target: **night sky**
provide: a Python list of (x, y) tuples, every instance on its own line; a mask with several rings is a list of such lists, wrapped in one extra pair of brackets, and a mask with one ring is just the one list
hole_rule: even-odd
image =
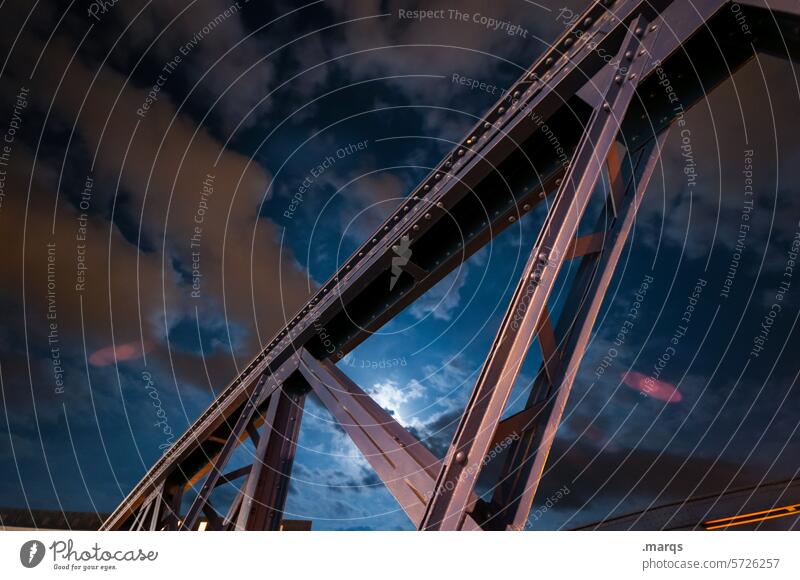
[[(0, 4), (0, 247), (3, 251), (0, 291), (0, 507), (110, 512), (162, 453), (419, 181), (564, 28), (565, 11), (585, 8), (585, 0), (424, 2), (364, 0), (302, 3), (213, 0), (121, 0), (103, 3), (11, 0)], [(570, 528), (686, 497), (795, 477), (800, 466), (798, 363), (800, 300), (800, 172), (798, 66), (760, 54), (687, 114), (685, 131), (672, 131), (600, 314), (544, 477), (537, 504), (557, 496), (551, 508), (531, 515), (532, 529)], [(543, 205), (495, 239), (338, 365), (438, 456), (443, 456), (543, 218)], [(308, 396), (285, 517), (313, 520), (314, 529), (411, 529), (412, 524), (317, 398)], [(505, 414), (520, 410), (542, 358), (534, 344)], [(420, 8), (439, 11), (422, 21), (408, 15)]]

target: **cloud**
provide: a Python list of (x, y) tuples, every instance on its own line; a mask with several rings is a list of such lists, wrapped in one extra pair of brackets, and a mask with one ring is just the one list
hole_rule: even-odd
[[(797, 196), (790, 194), (799, 184), (795, 172), (790, 170), (800, 159), (800, 154), (788, 145), (796, 143), (796, 135), (789, 124), (777, 122), (782, 113), (796, 108), (797, 96), (793, 84), (777, 81), (790, 73), (788, 67), (798, 67), (771, 56), (759, 55), (757, 60), (752, 60), (685, 114), (685, 126), (674, 126), (665, 144), (660, 166), (656, 168), (641, 209), (637, 215), (637, 229), (634, 235), (639, 243), (651, 249), (660, 245), (683, 250), (687, 259), (697, 259), (719, 251), (730, 252), (737, 244), (744, 199), (746, 158), (751, 158), (755, 208), (748, 224), (751, 228), (746, 240), (746, 253), (762, 254), (764, 250), (763, 243), (769, 232), (785, 230), (800, 207)], [(695, 172), (696, 179), (685, 172)]]
[[(442, 0), (422, 2), (368, 0), (362, 1), (335, 0), (324, 4), (336, 24), (320, 41), (317, 34), (303, 40), (300, 64), (303, 68), (317, 67), (293, 82), (291, 89), (300, 101), (316, 96), (318, 88), (332, 83), (343, 84), (379, 78), (386, 92), (375, 91), (374, 106), (406, 104), (416, 107), (423, 131), (445, 139), (459, 139), (485, 108), (500, 96), (470, 90), (452, 81), (453, 74), (498, 84), (501, 88), (517, 79), (531, 62), (564, 27), (557, 19), (558, 12), (540, 4), (507, 2), (487, 3), (481, 0), (466, 0), (455, 5)], [(408, 16), (413, 10), (437, 14), (435, 18), (416, 19)], [(564, 4), (579, 10), (586, 7), (585, 0), (567, 0)], [(443, 145), (438, 142), (430, 142), (425, 146), (438, 152)], [(498, 29), (486, 26), (486, 18), (498, 23)], [(517, 33), (509, 35), (506, 25), (519, 27)]]
[(385, 381), (373, 384), (367, 391), (370, 396), (382, 407), (386, 410), (402, 425), (406, 426), (410, 424), (411, 418), (406, 415), (407, 410), (405, 408), (410, 403), (423, 397), (424, 393), (424, 389), (422, 385), (415, 380), (408, 382), (404, 388), (399, 387), (398, 383), (393, 380), (389, 379)]
[[(545, 45), (539, 38), (550, 39), (564, 28), (556, 20), (556, 12), (533, 5), (520, 5), (512, 3), (495, 3), (490, 5), (480, 0), (468, 0), (455, 5), (442, 0), (423, 2), (408, 2), (403, 0), (352, 2), (340, 0), (330, 3), (331, 9), (343, 19), (369, 18), (351, 26), (358, 33), (343, 35), (340, 46), (333, 46), (331, 50), (341, 53), (367, 51), (361, 56), (353, 58), (359, 61), (359, 68), (352, 67), (351, 72), (360, 77), (427, 71), (458, 71), (466, 75), (486, 74), (487, 65), (501, 65), (506, 58), (524, 54), (518, 64), (523, 69), (530, 65), (531, 53), (544, 49)], [(439, 85), (415, 85), (399, 80), (396, 89), (408, 92), (413, 101), (423, 96), (444, 97), (453, 89), (447, 82)], [(520, 26), (520, 33), (511, 35), (504, 29), (487, 29), (480, 17), (492, 18), (497, 22)], [(420, 10), (436, 12), (435, 18), (409, 19), (408, 14)], [(446, 102), (446, 98), (436, 98), (440, 102)]]
[[(116, 214), (124, 214), (157, 251), (147, 256), (118, 238), (108, 278), (118, 281), (118, 304), (141, 303), (148, 312), (141, 313), (142, 331), (149, 338), (163, 334), (171, 319), (195, 315), (195, 310), (217, 312), (257, 330), (262, 341), (295, 311), (312, 288), (288, 249), (281, 246), (280, 233), (271, 221), (257, 218), (269, 177), (265, 170), (245, 157), (223, 148), (202, 128), (198, 128), (185, 116), (178, 114), (166, 98), (157, 101), (142, 119), (136, 112), (147, 98), (145, 91), (132, 88), (121, 75), (108, 68), (101, 69), (93, 83), (93, 73), (78, 59), (70, 61), (69, 43), (58, 37), (53, 39), (30, 86), (33, 99), (42, 103), (53, 94), (61, 71), (68, 70), (69, 82), (61, 85), (53, 104), (53, 115), (77, 120), (77, 130), (90, 158), (95, 158), (93, 172), (87, 170), (96, 180), (91, 202), (93, 208), (113, 207)], [(108, 239), (101, 215), (92, 214), (86, 243), (93, 245), (89, 283), (99, 293), (106, 278), (99, 269)], [(74, 239), (76, 209), (59, 204), (56, 228), (64, 228), (64, 238)], [(125, 317), (135, 311), (118, 307), (114, 327), (124, 333), (139, 334), (139, 316)], [(177, 261), (184, 271), (198, 270), (201, 277), (196, 298), (192, 296), (192, 286), (171, 267)], [(36, 39), (26, 37), (22, 46), (35, 53), (41, 46)], [(140, 291), (153, 292), (146, 301)], [(65, 251), (73, 242), (62, 241)], [(131, 278), (139, 280), (138, 286), (130, 284)], [(52, 221), (43, 216), (42, 225)], [(143, 267), (152, 270), (144, 276)], [(41, 193), (43, 199), (54, 194)]]
[(299, 517), (313, 520), (314, 529), (338, 529), (360, 527), (371, 529), (411, 529), (411, 524), (400, 507), (380, 481), (372, 468), (347, 435), (337, 424), (315, 396), (310, 395), (307, 400), (293, 471), (293, 476), (286, 508), (287, 517)]
[[(3, 333), (2, 386), (12, 443), (25, 457), (26, 474), (20, 487), (10, 483), (0, 492), (10, 501), (22, 501), (27, 493), (37, 505), (57, 505), (61, 495), (76, 509), (111, 508), (158, 455), (165, 437), (140, 373), (150, 372), (173, 433), (179, 434), (232, 378), (238, 369), (297, 310), (313, 286), (281, 239), (282, 231), (259, 214), (270, 176), (262, 166), (224, 146), (189, 116), (178, 111), (164, 92), (144, 114), (138, 114), (149, 95), (111, 65), (101, 67), (84, 52), (74, 53), (74, 40), (60, 27), (49, 40), (51, 16), (37, 10), (31, 27), (23, 27), (0, 81), (4, 118), (10, 119), (15, 95), (24, 87), (29, 93), (3, 183), (4, 196), (0, 208), (0, 240), (6, 252), (0, 276), (0, 298), (8, 330)], [(1, 44), (8, 49), (21, 24), (0, 18)], [(199, 292), (193, 297), (193, 269), (199, 272)], [(209, 347), (200, 365), (198, 346)], [(50, 469), (61, 474), (51, 486)], [(10, 454), (3, 449), (4, 463), (10, 465)], [(178, 343), (168, 343), (171, 331)], [(13, 6), (3, 5), (4, 16)], [(192, 331), (200, 337), (192, 344)]]
[(418, 421), (408, 429), (409, 431), (429, 448), (432, 453), (437, 457), (444, 458), (451, 443), (457, 426), (463, 413), (463, 409), (452, 410), (436, 413), (425, 421)]
[[(557, 442), (550, 454), (555, 460), (545, 471), (538, 497), (546, 498), (565, 485), (570, 491), (555, 507), (559, 514), (543, 523), (550, 529), (554, 527), (576, 527), (607, 517), (619, 515), (643, 508), (655, 501), (656, 505), (687, 498), (690, 493), (695, 496), (718, 492), (727, 486), (736, 487), (759, 481), (760, 476), (758, 472), (729, 461), (717, 461), (704, 457), (687, 457), (668, 451), (662, 454), (647, 449), (621, 450), (600, 452), (589, 446), (581, 445), (566, 449), (566, 442)], [(593, 507), (599, 508), (602, 513), (598, 513)], [(698, 482), (704, 483), (697, 489)], [(624, 503), (614, 505), (624, 499)]]
[(434, 319), (448, 322), (452, 320), (454, 315), (458, 310), (461, 303), (461, 289), (465, 286), (469, 266), (465, 263), (450, 273), (411, 305), (408, 311), (415, 319), (422, 320), (430, 316)]
[[(227, 134), (239, 125), (244, 128), (255, 126), (270, 107), (272, 101), (263, 99), (275, 85), (275, 60), (266, 58), (269, 49), (257, 34), (247, 28), (243, 16), (248, 2), (225, 0), (205, 0), (188, 3), (178, 0), (160, 0), (154, 3), (143, 0), (128, 0), (113, 5), (98, 26), (103, 27), (107, 46), (116, 41), (126, 27), (122, 45), (113, 56), (123, 68), (145, 51), (158, 70), (177, 57), (182, 58), (173, 77), (167, 80), (170, 92), (180, 94), (181, 89), (175, 86), (180, 79), (192, 91), (191, 100), (203, 115), (209, 106), (212, 117)], [(158, 79), (153, 75), (152, 84)]]

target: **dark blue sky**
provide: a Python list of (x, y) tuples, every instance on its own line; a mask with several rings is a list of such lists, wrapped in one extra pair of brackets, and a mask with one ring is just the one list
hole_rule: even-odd
[[(418, 21), (400, 15), (416, 6), (400, 1), (230, 3), (214, 0), (190, 4), (125, 0), (92, 18), (89, 2), (57, 3), (6, 2), (0, 9), (3, 51), (0, 133), (13, 132), (0, 206), (4, 266), (0, 288), (0, 373), (3, 411), (0, 417), (0, 506), (110, 511), (176, 435), (189, 424), (318, 284), (323, 282), (563, 28), (559, 8), (580, 9), (586, 2), (461, 2), (467, 22), (450, 17), (447, 4), (426, 2), (446, 16)], [(786, 274), (800, 226), (797, 68), (773, 57), (758, 57), (687, 115), (684, 130), (673, 131), (646, 197), (585, 356), (540, 492), (541, 502), (567, 487), (553, 508), (530, 521), (536, 529), (570, 527), (683, 497), (794, 476), (798, 468), (797, 324), (800, 280)], [(542, 207), (501, 235), (351, 354), (339, 367), (440, 456), (446, 448), (542, 220)], [(408, 529), (410, 522), (318, 400), (308, 397), (286, 516), (313, 520), (315, 529)], [(533, 347), (506, 413), (520, 409), (541, 358)], [(656, 374), (666, 392), (678, 391), (669, 402), (636, 390), (636, 377)], [(513, 35), (481, 25), (481, 15), (521, 26)], [(690, 321), (682, 321), (693, 292), (696, 299)], [(458, 81), (464, 77), (486, 84), (474, 89)], [(752, 196), (745, 194), (747, 171), (752, 170)], [(690, 162), (698, 175), (695, 182), (684, 171)], [(625, 318), (638, 299), (639, 317)]]

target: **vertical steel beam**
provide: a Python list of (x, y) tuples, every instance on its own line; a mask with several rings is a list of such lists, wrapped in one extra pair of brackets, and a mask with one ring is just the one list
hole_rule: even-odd
[(198, 494), (192, 503), (180, 527), (183, 530), (192, 530), (197, 522), (197, 518), (207, 502), (218, 480), (222, 475), (222, 471), (238, 445), (257, 408), (257, 403), (266, 388), (267, 380), (267, 375), (263, 374), (259, 380), (254, 390), (248, 398), (239, 415), (222, 449), (213, 464)]
[[(510, 206), (486, 221), (469, 239), (463, 253), (456, 252), (432, 269), (427, 277), (422, 269), (411, 273), (424, 279), (399, 299), (390, 292), (388, 308), (376, 307), (365, 287), (387, 271), (393, 245), (410, 232), (418, 232), (411, 239), (435, 231), (451, 220), (443, 217), (464, 202), (511, 155), (517, 154), (529, 138), (542, 142), (533, 119), (549, 120), (565, 109), (574, 97), (601, 104), (597, 72), (603, 67), (604, 57), (613, 53), (637, 12), (660, 13), (669, 32), (660, 38), (655, 61), (666, 61), (725, 4), (726, 0), (623, 0), (592, 4), (515, 83), (513, 91), (496, 104), (383, 225), (287, 324), (235, 379), (145, 475), (103, 525), (104, 529), (125, 528), (154, 487), (185, 466), (190, 486), (202, 480), (214, 458), (209, 442), (227, 434), (228, 420), (233, 421), (259, 375), (281, 364), (295, 349), (312, 343), (317, 338), (313, 325), (356, 310), (363, 303), (377, 318), (354, 334), (352, 329), (339, 329), (333, 338), (347, 352), (369, 332), (387, 320), (479, 247), (520, 211)], [(436, 207), (430, 219), (421, 219), (419, 208)], [(516, 199), (526, 205), (532, 198)], [(550, 168), (552, 158), (541, 165)]]
[[(493, 504), (499, 507), (495, 524), (518, 530), (524, 529), (558, 427), (595, 322), (618, 261), (634, 222), (637, 211), (652, 175), (660, 159), (661, 148), (668, 131), (664, 131), (641, 156), (645, 160), (636, 164), (631, 182), (626, 189), (620, 182), (612, 182), (612, 188), (623, 188), (622, 193), (612, 190), (608, 205), (609, 212), (614, 207), (618, 208), (618, 217), (604, 233), (605, 243), (601, 253), (584, 257), (581, 270), (583, 280), (576, 280), (575, 287), (562, 316), (565, 321), (562, 342), (565, 363), (552, 385), (543, 411), (522, 435), (512, 450), (510, 460), (513, 466), (497, 487)], [(541, 390), (543, 385), (538, 380), (533, 390)], [(532, 392), (530, 402), (536, 399), (540, 393)]]
[(284, 506), (288, 490), (304, 404), (304, 394), (293, 392), (285, 386), (270, 397), (265, 418), (265, 425), (263, 431), (259, 437), (253, 464), (248, 477), (240, 492), (238, 515), (235, 526), (236, 530), (278, 530), (282, 519)]
[[(616, 220), (612, 229), (579, 238), (573, 238), (598, 172), (596, 158), (614, 159), (614, 123), (603, 119), (603, 111), (621, 117), (626, 108), (627, 75), (632, 72), (640, 78), (671, 57), (697, 30), (720, 23), (720, 12), (734, 5), (726, 0), (627, 0), (616, 4), (613, 15), (578, 19), (583, 36), (575, 43), (569, 30), (516, 87), (524, 98), (497, 104), (478, 126), (488, 130), (479, 137), (486, 143), (472, 151), (473, 139), (467, 139), (452, 170), (432, 173), (431, 193), (447, 212), (464, 195), (450, 185), (468, 175), (476, 184), (530, 133), (531, 112), (538, 111), (548, 118), (575, 94), (597, 108), (582, 139), (521, 280), (444, 462), (440, 462), (331, 364), (310, 360), (303, 373), (415, 522), (425, 529), (463, 529), (477, 526), (470, 515), (503, 523), (501, 527), (518, 529), (524, 525), (580, 361), (627, 232), (638, 201), (625, 200), (616, 184), (609, 202)], [(354, 257), (341, 276), (322, 289), (174, 446), (125, 500), (103, 527), (179, 528), (182, 491), (207, 478), (182, 527), (193, 528), (199, 513), (208, 513), (212, 527), (266, 527), (275, 528), (276, 506), (282, 506), (288, 474), (271, 468), (293, 457), (295, 433), (283, 438), (285, 446), (266, 431), (286, 431), (278, 396), (265, 389), (255, 403), (257, 409), (268, 399), (268, 411), (276, 404), (262, 439), (256, 436), (252, 420), (245, 421), (244, 430), (228, 429), (227, 419), (242, 418), (246, 395), (253, 387), (253, 378), (286, 358), (286, 350), (309, 344), (309, 320), (329, 311), (332, 301), (354, 296), (379, 273), (391, 243), (380, 234), (394, 227), (389, 220), (372, 240), (377, 244), (360, 263)], [(610, 54), (621, 42), (620, 33), (629, 26), (630, 15), (646, 10), (645, 14), (661, 13), (667, 32), (658, 39), (645, 66), (621, 57), (622, 64), (633, 68), (620, 73), (611, 66), (596, 76), (598, 47)], [(249, 496), (273, 508), (260, 517), (252, 506), (243, 507), (244, 493), (238, 493), (226, 516), (220, 519), (208, 501), (212, 489), (245, 474), (242, 469), (220, 475), (234, 448), (249, 435), (258, 449), (261, 467), (248, 474)], [(525, 435), (510, 450), (510, 467), (497, 489), (490, 509), (486, 511), (472, 491), (486, 450), (500, 438), (516, 433)], [(527, 409), (498, 423), (523, 359), (534, 337), (538, 337), (546, 361), (535, 383)], [(778, 32), (790, 30), (800, 12), (797, 0), (738, 0), (743, 5), (770, 9), (772, 13), (748, 9), (748, 17), (766, 24), (762, 34), (776, 30), (766, 19), (775, 20)], [(555, 329), (550, 323), (546, 303), (564, 260), (583, 257), (567, 304)], [(407, 269), (418, 281), (435, 279), (438, 268), (429, 273), (409, 262)], [(614, 83), (603, 97), (596, 88), (618, 73), (622, 86), (616, 94)], [(164, 487), (173, 477), (183, 473), (184, 461), (191, 478)], [(372, 328), (395, 314), (394, 306), (374, 320)], [(413, 224), (398, 211), (394, 217), (407, 231)], [(477, 164), (469, 159), (473, 151), (491, 162)], [(631, 34), (623, 42), (639, 51)], [(618, 184), (622, 176), (612, 171), (611, 182)], [(633, 31), (645, 24), (640, 20), (630, 24)], [(788, 48), (793, 49), (797, 36), (792, 34)], [(761, 37), (760, 50), (769, 49)], [(342, 340), (361, 341), (348, 335)], [(475, 237), (469, 244), (484, 243)], [(510, 138), (500, 141), (499, 132)]]
[(223, 519), (221, 526), (224, 531), (228, 531), (234, 528), (236, 522), (240, 511), (244, 495), (242, 492), (236, 494), (230, 506), (226, 515)]
[(164, 505), (164, 513), (162, 517), (162, 525), (165, 530), (177, 530), (179, 527), (182, 500), (183, 498), (184, 486), (176, 483), (171, 484), (169, 479), (165, 482)]
[[(199, 492), (190, 506), (185, 518), (178, 528), (182, 530), (193, 530), (199, 515), (215, 487), (222, 481), (227, 482), (222, 472), (236, 449), (248, 436), (252, 439), (252, 423), (257, 409), (261, 408), (274, 394), (282, 389), (286, 380), (297, 368), (299, 356), (293, 356), (281, 365), (278, 370), (270, 374), (265, 373), (261, 375), (255, 387), (246, 400), (233, 427), (216, 457), (210, 461), (207, 475)], [(220, 518), (220, 525), (225, 524), (226, 518)]]
[[(564, 358), (570, 356), (566, 346), (573, 332), (577, 318), (589, 299), (587, 292), (596, 274), (599, 257), (617, 220), (627, 190), (623, 175), (623, 163), (627, 162), (632, 174), (641, 159), (641, 153), (637, 153), (635, 162), (630, 156), (621, 157), (620, 152), (621, 147), (618, 142), (610, 151), (606, 161), (610, 191), (606, 201), (606, 212), (600, 215), (594, 232), (573, 240), (565, 259), (570, 260), (581, 258), (560, 315), (555, 333), (558, 337), (549, 372), (545, 360), (531, 387), (524, 412), (529, 411), (528, 422), (522, 426), (518, 422), (517, 439), (510, 447), (492, 497), (493, 516), (483, 524), (489, 529), (502, 529), (507, 525), (512, 504), (521, 495), (520, 482), (525, 481), (530, 469), (529, 457), (535, 452), (536, 438), (549, 413), (551, 400), (561, 378)], [(607, 228), (607, 222), (613, 224)]]
[(210, 501), (207, 500), (202, 507), (202, 512), (206, 515), (207, 521), (205, 529), (207, 531), (217, 531), (222, 529), (222, 519), (213, 506)]
[(525, 356), (547, 306), (547, 301), (586, 207), (634, 93), (640, 75), (650, 57), (649, 51), (656, 32), (647, 33), (647, 23), (642, 16), (634, 20), (618, 54), (619, 62), (628, 65), (624, 70), (616, 70), (609, 84), (604, 103), (594, 111), (535, 245), (466, 408), (436, 483), (432, 500), (428, 504), (420, 528), (427, 530), (461, 530), (466, 516), (474, 507), (471, 500), (481, 465), (494, 439), (495, 431)]

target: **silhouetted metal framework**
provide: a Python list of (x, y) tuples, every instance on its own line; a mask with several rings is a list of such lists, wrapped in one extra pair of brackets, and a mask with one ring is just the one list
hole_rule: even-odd
[[(305, 396), (312, 389), (348, 434), (415, 525), (424, 530), (524, 529), (558, 425), (596, 318), (670, 126), (683, 123), (683, 113), (760, 51), (796, 59), (800, 45), (800, 3), (794, 0), (603, 0), (590, 6), (489, 111), (401, 205), (275, 337), (148, 472), (104, 524), (104, 529), (280, 529)], [(544, 201), (547, 205), (544, 223), (445, 457), (438, 458), (335, 366), (336, 362), (516, 220)], [(535, 338), (544, 360), (523, 411), (501, 419), (520, 368)], [(554, 322), (547, 305), (563, 266), (572, 260), (568, 297)], [(500, 441), (512, 439), (499, 474), (483, 473), (484, 456)], [(225, 468), (237, 447), (249, 437), (256, 446), (252, 465), (229, 471)], [(216, 488), (229, 484), (236, 497), (222, 514), (209, 501)], [(478, 498), (474, 488), (480, 475), (493, 476), (491, 498)], [(590, 199), (604, 194), (605, 210), (592, 215)], [(596, 218), (594, 233), (578, 235), (579, 225)], [(191, 501), (182, 502), (184, 492), (192, 488)]]

